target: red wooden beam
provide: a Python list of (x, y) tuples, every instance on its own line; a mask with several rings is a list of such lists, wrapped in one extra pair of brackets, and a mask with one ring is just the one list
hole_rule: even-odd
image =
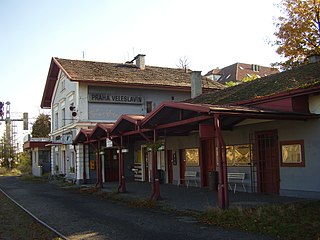
[(212, 116), (204, 115), (200, 116), (199, 116), (183, 120), (181, 120), (174, 122), (160, 125), (156, 126), (156, 129), (160, 129), (176, 127), (178, 126), (190, 124), (191, 123), (203, 121), (208, 119), (212, 119)]

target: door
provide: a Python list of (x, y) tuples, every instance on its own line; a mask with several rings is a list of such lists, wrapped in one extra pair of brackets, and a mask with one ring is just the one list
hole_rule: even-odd
[(173, 165), (172, 150), (167, 150), (167, 158), (168, 174), (168, 183), (171, 184), (173, 183)]
[(186, 164), (185, 151), (184, 149), (180, 149), (179, 151), (179, 155), (180, 171), (180, 184), (184, 185), (185, 183), (185, 176)]
[(119, 163), (117, 151), (116, 149), (109, 149), (105, 151), (105, 158), (104, 162), (105, 170), (105, 177), (106, 181), (111, 182), (120, 180), (119, 179)]
[(255, 132), (255, 142), (256, 146), (255, 157), (255, 162), (257, 169), (257, 188), (258, 192), (264, 193), (275, 194), (279, 194), (280, 184), (280, 169), (279, 165), (278, 142), (278, 137), (277, 130), (273, 130), (269, 131)]

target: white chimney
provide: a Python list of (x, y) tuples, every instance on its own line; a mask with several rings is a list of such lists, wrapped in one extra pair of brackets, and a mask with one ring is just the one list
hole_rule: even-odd
[(138, 54), (135, 58), (136, 62), (136, 66), (140, 69), (144, 70), (145, 68), (145, 56), (147, 55), (142, 54)]
[(192, 71), (191, 76), (191, 98), (194, 98), (202, 94), (202, 80), (201, 71)]

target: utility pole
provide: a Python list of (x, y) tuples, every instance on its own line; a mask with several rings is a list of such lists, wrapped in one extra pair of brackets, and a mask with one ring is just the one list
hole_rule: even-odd
[[(4, 121), (5, 123), (5, 137), (3, 142), (2, 157), (2, 161), (8, 161), (9, 168), (11, 166), (12, 156), (16, 153), (14, 143), (15, 145), (15, 138), (16, 132), (13, 128), (12, 126), (12, 122), (21, 121), (23, 122), (23, 128), (24, 130), (28, 130), (28, 113), (23, 113), (23, 118), (19, 119), (11, 119), (10, 104), (12, 104), (8, 101), (5, 103), (1, 101), (0, 102), (0, 121)], [(4, 105), (5, 107), (5, 112), (4, 109)], [(13, 126), (16, 127), (16, 125)]]

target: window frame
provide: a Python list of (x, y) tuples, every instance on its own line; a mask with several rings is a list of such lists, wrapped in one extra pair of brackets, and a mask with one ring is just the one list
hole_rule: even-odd
[[(305, 157), (304, 144), (304, 140), (291, 140), (289, 141), (281, 141), (280, 144), (280, 166), (283, 167), (305, 167)], [(297, 163), (292, 163), (294, 162), (287, 163), (283, 162), (283, 154), (282, 147), (286, 145), (300, 145), (300, 150), (301, 162)]]
[[(252, 165), (253, 159), (253, 148), (252, 144), (248, 143), (243, 143), (245, 144), (236, 144), (226, 145), (226, 156), (227, 166), (230, 167), (244, 167)], [(247, 161), (239, 161), (239, 157), (237, 156), (236, 151), (239, 147), (245, 147), (249, 149), (249, 157)]]
[[(200, 166), (200, 158), (199, 149), (197, 148), (188, 148), (183, 150), (186, 150), (184, 151), (186, 167), (196, 167)], [(190, 158), (189, 156), (191, 153), (192, 157)], [(192, 158), (197, 158), (193, 160)]]

